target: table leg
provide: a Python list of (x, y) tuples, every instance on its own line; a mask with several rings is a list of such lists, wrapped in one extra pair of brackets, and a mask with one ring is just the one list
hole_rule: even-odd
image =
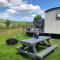
[(24, 49), (27, 49), (25, 48), (29, 46), (23, 45), (22, 44), (22, 49), (26, 50)]
[(50, 39), (47, 39), (47, 41), (49, 45), (50, 46), (51, 46)]
[(35, 47), (35, 45), (33, 45), (32, 48), (33, 48), (33, 52), (36, 53), (37, 53), (37, 51)]

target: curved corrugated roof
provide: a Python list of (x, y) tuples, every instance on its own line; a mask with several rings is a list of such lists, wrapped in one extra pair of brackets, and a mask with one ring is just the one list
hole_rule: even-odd
[(45, 11), (46, 12), (48, 12), (52, 10), (60, 9), (60, 7), (53, 7), (55, 8), (51, 8)]

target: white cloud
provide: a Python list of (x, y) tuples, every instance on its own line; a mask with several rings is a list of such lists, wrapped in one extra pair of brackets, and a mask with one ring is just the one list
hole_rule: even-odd
[(26, 5), (28, 4), (24, 5), (20, 5), (18, 8), (20, 9), (17, 10), (28, 11), (35, 11), (40, 9), (40, 7), (38, 6), (33, 6), (32, 4)]
[(20, 0), (0, 0), (0, 8), (1, 6), (4, 7), (8, 7), (15, 6), (19, 6), (23, 4), (27, 4), (26, 1)]
[(40, 7), (36, 5), (35, 6), (31, 4), (23, 4), (18, 6), (14, 6), (8, 7), (13, 10), (14, 10), (25, 13), (29, 13), (36, 12), (40, 10)]
[(0, 0), (1, 3), (6, 3), (8, 1), (6, 0)]
[(0, 7), (6, 7), (10, 6), (10, 2), (9, 4), (7, 0), (0, 0)]
[(12, 9), (7, 9), (6, 13), (16, 13), (16, 10)]
[(33, 17), (34, 17), (37, 15), (35, 14), (30, 15)]
[(27, 16), (23, 16), (23, 18), (20, 18), (24, 20), (24, 19), (29, 20), (33, 20), (34, 17), (38, 14), (39, 14), (44, 18), (45, 17), (44, 13), (45, 15), (44, 11), (39, 7), (41, 6), (30, 4), (28, 4), (27, 1), (19, 0), (0, 0), (0, 6), (7, 7), (9, 8), (4, 12), (5, 13), (0, 14), (2, 16), (9, 17), (7, 16), (12, 16), (12, 14), (18, 14), (23, 15), (23, 14), (27, 15), (27, 13), (31, 15)]
[(43, 16), (41, 17), (45, 19), (45, 12), (42, 10), (40, 10), (40, 15)]
[(35, 16), (37, 15), (35, 14), (31, 14), (33, 15), (27, 16), (22, 17), (22, 20), (27, 21), (33, 21)]
[(25, 4), (27, 4), (26, 1), (20, 0), (10, 0), (10, 3), (15, 6), (19, 6)]
[(9, 16), (9, 14), (5, 13), (0, 13), (0, 18), (8, 18)]
[(32, 18), (30, 16), (26, 16), (22, 18), (21, 19), (21, 20), (26, 21), (32, 21)]
[(12, 9), (7, 9), (5, 12), (1, 13), (0, 14), (0, 18), (8, 18), (8, 17), (12, 16), (12, 14), (16, 13), (16, 11)]

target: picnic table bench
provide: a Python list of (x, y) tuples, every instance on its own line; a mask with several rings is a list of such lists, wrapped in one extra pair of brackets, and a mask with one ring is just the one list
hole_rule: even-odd
[[(45, 56), (55, 49), (57, 46), (55, 45), (51, 45), (50, 40), (51, 38), (47, 36), (39, 36), (39, 38), (38, 39), (32, 38), (27, 39), (23, 40), (22, 40), (19, 42), (23, 45), (22, 46), (18, 46), (17, 49), (18, 52), (21, 53), (26, 54), (32, 57), (37, 58), (41, 60), (42, 60), (44, 56)], [(36, 47), (39, 45), (46, 46), (48, 47), (43, 50), (39, 52), (38, 53)], [(47, 45), (44, 41), (46, 40), (48, 44)], [(31, 46), (31, 50), (30, 48), (31, 51), (28, 51), (28, 50)]]

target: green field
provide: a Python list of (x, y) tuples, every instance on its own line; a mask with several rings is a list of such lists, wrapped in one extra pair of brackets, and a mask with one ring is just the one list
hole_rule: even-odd
[[(32, 26), (31, 25), (33, 24), (31, 22), (21, 21), (11, 21), (11, 25), (10, 28), (22, 27)], [(0, 19), (0, 30), (7, 28), (6, 27), (6, 23), (5, 25), (6, 20), (2, 20), (2, 22)], [(26, 23), (27, 23), (27, 24), (26, 25)]]
[[(15, 37), (19, 40), (23, 40), (24, 39), (31, 38), (27, 36), (24, 31), (26, 29), (18, 28), (13, 28), (15, 29), (12, 29), (8, 30), (10, 29), (0, 30), (0, 60), (34, 60), (32, 58), (26, 57), (16, 54), (17, 50), (16, 51), (16, 47), (22, 45), (18, 43), (18, 44), (12, 46), (11, 44), (10, 46), (6, 44), (6, 39), (9, 37)], [(54, 52), (50, 54), (46, 57), (45, 56), (44, 60), (60, 60), (60, 40), (58, 39), (52, 39), (51, 42), (53, 44), (59, 45), (58, 46), (57, 50), (56, 48)], [(16, 25), (20, 24), (22, 26), (26, 26), (26, 22), (11, 22), (14, 23)], [(0, 26), (5, 27), (5, 26), (4, 22), (0, 22)]]
[[(14, 45), (14, 46), (9, 46), (6, 44), (6, 39), (11, 36), (13, 37), (16, 36), (17, 39), (22, 40), (22, 39), (25, 39), (30, 37), (27, 37), (26, 35), (24, 35), (23, 30), (22, 31), (20, 29), (12, 29), (10, 30), (10, 35), (9, 35), (9, 30), (2, 31), (0, 32), (0, 60), (20, 60), (21, 59), (21, 56), (16, 54), (17, 51), (16, 51), (16, 46), (20, 46), (20, 44)], [(24, 58), (22, 58), (22, 60), (24, 60)], [(18, 34), (18, 35), (17, 35)], [(17, 36), (16, 35), (17, 35)]]
[[(34, 60), (28, 57), (24, 57), (15, 53), (18, 51), (16, 49), (17, 46), (20, 46), (20, 44), (14, 45), (14, 46), (10, 46), (6, 44), (6, 39), (11, 36), (10, 35), (11, 35), (13, 38), (15, 35), (18, 40), (23, 40), (23, 39), (31, 38), (25, 35), (23, 32), (24, 31), (18, 28), (18, 29), (12, 29), (10, 30), (10, 35), (9, 35), (9, 30), (2, 31), (0, 32), (0, 60)], [(48, 56), (44, 58), (44, 60), (60, 60), (60, 40), (57, 39), (54, 39), (51, 41), (52, 42), (52, 44), (57, 44), (58, 45), (58, 48), (53, 53), (50, 54)], [(17, 35), (17, 36), (16, 36)]]

